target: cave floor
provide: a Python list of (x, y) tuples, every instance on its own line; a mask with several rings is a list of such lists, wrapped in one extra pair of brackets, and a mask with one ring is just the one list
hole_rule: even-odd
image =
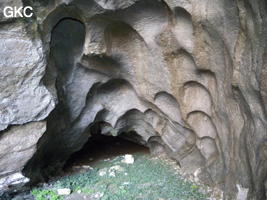
[[(207, 199), (207, 195), (204, 195), (201, 191), (200, 186), (184, 179), (172, 165), (167, 163), (159, 157), (153, 157), (144, 152), (136, 152), (128, 156), (124, 155), (117, 156), (110, 158), (106, 158), (95, 163), (91, 166), (83, 165), (74, 172), (51, 182), (42, 187), (33, 189), (31, 192), (35, 197), (36, 200), (43, 200), (47, 199), (56, 200), (196, 200)], [(66, 195), (58, 195), (59, 189), (68, 189)], [(71, 191), (70, 195), (67, 193)]]
[(33, 188), (29, 191), (12, 198), (12, 200), (199, 200), (210, 199), (211, 195), (209, 188), (193, 181), (190, 178), (183, 176), (181, 170), (175, 161), (169, 159), (166, 155), (156, 156), (151, 155), (149, 149), (143, 146), (118, 137), (97, 136), (91, 138), (84, 146), (81, 150), (72, 155), (66, 164), (62, 173), (55, 177), (51, 178), (49, 182), (41, 184)]

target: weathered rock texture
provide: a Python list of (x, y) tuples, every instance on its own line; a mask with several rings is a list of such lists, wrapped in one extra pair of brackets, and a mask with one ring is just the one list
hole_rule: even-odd
[[(267, 120), (266, 116), (267, 100), (267, 8), (265, 0), (98, 0), (45, 0), (6, 1), (0, 4), (1, 8), (9, 4), (34, 6), (35, 16), (30, 19), (6, 19), (0, 15), (0, 64), (0, 154), (0, 177), (4, 177), (21, 171), (23, 165), (25, 175), (35, 181), (45, 179), (54, 172), (62, 167), (70, 155), (82, 148), (90, 137), (92, 131), (107, 135), (122, 136), (147, 146), (154, 152), (165, 151), (180, 164), (185, 171), (196, 175), (205, 183), (220, 187), (224, 192), (225, 199), (247, 198), (248, 199), (266, 199), (267, 173)], [(34, 147), (41, 135), (36, 153)], [(47, 122), (37, 122), (43, 120)]]

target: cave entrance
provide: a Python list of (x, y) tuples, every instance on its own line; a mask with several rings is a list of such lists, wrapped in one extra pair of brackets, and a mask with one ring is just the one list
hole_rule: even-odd
[(149, 148), (145, 146), (124, 138), (123, 136), (108, 136), (100, 134), (93, 134), (89, 139), (87, 143), (85, 144), (81, 150), (73, 154), (68, 160), (65, 165), (64, 170), (68, 172), (71, 172), (75, 166), (90, 166), (94, 167), (99, 161), (105, 160), (112, 159), (116, 157), (128, 154), (134, 155), (139, 154), (145, 155), (146, 154), (150, 154)]
[[(84, 145), (88, 137), (88, 131), (75, 129), (74, 123), (80, 120), (79, 117), (82, 117), (82, 110), (85, 106), (87, 96), (90, 89), (96, 82), (89, 80), (91, 78), (96, 81), (93, 76), (90, 76), (93, 72), (82, 65), (81, 58), (82, 59), (86, 33), (85, 25), (82, 21), (72, 18), (63, 18), (55, 25), (51, 33), (50, 52), (49, 62), (46, 74), (44, 78), (44, 83), (51, 92), (57, 94), (58, 99), (58, 103), (56, 108), (48, 119), (47, 131), (41, 142), (42, 146), (40, 151), (41, 156), (36, 156), (36, 162), (39, 163), (39, 157), (42, 157), (41, 169), (45, 169), (43, 177), (57, 175), (57, 168), (50, 173), (50, 165), (58, 165), (65, 162), (68, 157), (68, 159), (63, 169), (69, 171), (73, 166), (92, 165), (99, 160), (110, 158), (125, 154), (130, 154), (139, 152), (148, 153), (149, 149), (137, 143), (141, 140), (137, 134), (133, 133), (123, 133), (119, 136), (115, 137), (111, 136), (106, 136), (99, 133), (99, 124), (90, 125), (89, 120), (86, 124), (92, 128), (90, 131), (91, 135), (86, 144)], [(128, 140), (122, 139), (127, 136)], [(86, 125), (82, 128), (86, 129)], [(131, 139), (135, 142), (130, 142)], [(50, 148), (45, 148), (50, 145)]]

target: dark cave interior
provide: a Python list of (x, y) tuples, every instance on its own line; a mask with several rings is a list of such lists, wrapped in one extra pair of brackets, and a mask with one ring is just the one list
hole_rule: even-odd
[(68, 160), (65, 165), (64, 170), (70, 172), (72, 167), (79, 166), (88, 165), (93, 167), (98, 161), (107, 159), (111, 159), (115, 157), (120, 156), (127, 154), (134, 154), (138, 153), (143, 154), (148, 154), (150, 153), (148, 148), (135, 142), (131, 141), (119, 136), (116, 137), (112, 136), (107, 136), (98, 134), (94, 134), (83, 147), (81, 150), (73, 154)]

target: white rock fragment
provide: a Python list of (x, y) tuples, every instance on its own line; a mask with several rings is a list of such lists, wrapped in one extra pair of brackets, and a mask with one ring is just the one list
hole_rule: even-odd
[(124, 158), (121, 162), (128, 164), (133, 164), (134, 162), (134, 157), (132, 155), (128, 154), (124, 155)]
[(21, 174), (22, 173), (18, 172), (8, 176), (9, 177), (1, 178), (0, 181), (0, 190), (4, 190), (6, 188), (4, 187), (19, 185), (23, 185), (29, 182), (29, 179)]
[(107, 169), (105, 167), (104, 169), (100, 169), (98, 173), (100, 177), (101, 176), (105, 176), (107, 173)]
[(124, 170), (124, 168), (118, 165), (114, 165), (116, 166), (112, 166), (109, 170), (110, 171), (116, 171), (123, 172)]
[(236, 199), (238, 200), (242, 200), (247, 199), (247, 195), (249, 190), (248, 188), (245, 188), (238, 184), (236, 185), (238, 190), (237, 197)]
[(131, 183), (129, 182), (125, 182), (121, 185), (129, 185)]
[(115, 177), (116, 175), (114, 171), (110, 171), (112, 172), (109, 172), (109, 176), (111, 177)]
[(194, 181), (198, 182), (199, 180), (199, 178), (198, 177), (201, 172), (201, 168), (199, 168), (193, 173), (194, 177)]
[(99, 192), (95, 194), (94, 197), (95, 198), (97, 198), (98, 199), (103, 197), (104, 195), (104, 193), (103, 192)]
[(90, 166), (88, 165), (82, 165), (82, 168), (87, 169), (92, 169), (90, 170), (94, 169)]
[[(109, 168), (108, 172), (109, 176), (114, 177), (116, 176), (116, 172), (123, 172), (124, 170), (124, 168), (118, 165), (114, 165), (116, 166), (111, 166), (113, 167)], [(106, 170), (105, 172), (107, 172)]]
[(58, 195), (62, 196), (69, 195), (71, 194), (71, 190), (68, 188), (61, 188), (63, 189), (58, 189), (57, 191)]

